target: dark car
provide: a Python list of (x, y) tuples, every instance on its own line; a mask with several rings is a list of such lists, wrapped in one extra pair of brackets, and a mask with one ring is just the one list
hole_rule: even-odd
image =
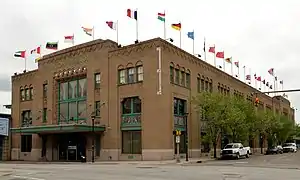
[(282, 146), (272, 146), (268, 148), (266, 152), (266, 154), (280, 154), (278, 153), (282, 154), (283, 153), (283, 149)]

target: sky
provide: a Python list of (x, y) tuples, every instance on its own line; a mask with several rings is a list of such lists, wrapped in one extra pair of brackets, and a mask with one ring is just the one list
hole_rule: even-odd
[[(255, 73), (268, 81), (273, 82), (272, 77), (267, 72), (270, 68), (274, 68), (279, 80), (284, 80), (283, 89), (289, 89), (300, 88), (296, 80), (300, 77), (297, 73), (300, 69), (297, 61), (300, 56), (300, 28), (299, 24), (300, 12), (298, 8), (300, 4), (299, 0), (280, 1), (276, 0), (267, 0), (263, 1), (255, 0), (250, 1), (228, 0), (208, 0), (162, 1), (156, 0), (148, 1), (128, 0), (124, 1), (118, 0), (113, 0), (102, 2), (98, 0), (53, 0), (49, 1), (43, 0), (0, 0), (0, 38), (3, 43), (0, 53), (0, 62), (4, 65), (0, 72), (0, 112), (8, 112), (2, 105), (11, 103), (11, 75), (15, 72), (22, 72), (25, 67), (25, 60), (12, 57), (15, 51), (22, 50), (29, 52), (40, 45), (45, 46), (46, 42), (59, 41), (59, 50), (72, 45), (64, 43), (64, 36), (74, 35), (76, 44), (84, 43), (93, 39), (82, 32), (81, 27), (94, 27), (95, 33), (95, 38), (118, 40), (116, 31), (109, 29), (105, 21), (118, 21), (118, 39), (120, 44), (125, 45), (133, 43), (136, 38), (136, 22), (126, 16), (126, 9), (138, 9), (138, 33), (140, 41), (164, 36), (164, 24), (157, 19), (157, 13), (166, 11), (166, 36), (173, 39), (176, 46), (180, 44), (180, 33), (171, 28), (171, 24), (181, 22), (182, 26), (181, 37), (181, 48), (191, 53), (193, 52), (193, 41), (187, 37), (187, 32), (195, 31), (194, 52), (204, 57), (203, 48), (204, 36), (207, 47), (215, 45), (217, 51), (225, 51), (225, 57), (232, 57), (233, 61), (240, 61), (240, 76), (243, 81), (244, 71), (242, 67), (246, 65), (246, 74)], [(294, 108), (300, 108), (300, 92), (286, 93)], [(26, 65), (28, 70), (36, 69), (37, 65), (34, 61), (35, 56), (27, 56)], [(212, 54), (207, 54), (207, 61), (212, 64), (215, 62)], [(226, 64), (226, 72), (231, 73), (231, 66)], [(52, 52), (42, 48), (42, 54), (47, 54)], [(217, 65), (223, 65), (222, 59), (217, 59)], [(234, 74), (238, 74), (238, 69), (234, 68)], [(299, 113), (296, 109), (296, 117)], [(278, 89), (282, 89), (280, 85)]]

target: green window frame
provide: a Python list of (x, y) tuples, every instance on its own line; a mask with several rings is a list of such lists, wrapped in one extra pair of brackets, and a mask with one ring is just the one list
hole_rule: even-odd
[(43, 108), (43, 122), (42, 120), (43, 123), (47, 122), (47, 108)]
[(140, 114), (142, 110), (141, 109), (141, 99), (138, 97), (128, 97), (130, 98), (125, 98), (122, 102), (122, 115), (136, 114)]
[[(79, 96), (80, 91), (79, 90), (79, 84), (80, 80), (84, 80), (85, 79), (86, 82), (84, 83), (87, 84), (87, 79), (85, 78), (78, 78), (80, 79), (72, 79), (68, 81), (65, 81), (59, 82), (58, 99), (58, 123), (62, 122), (63, 121), (75, 121), (82, 120), (86, 121), (87, 119), (86, 112), (87, 108), (86, 104), (87, 94), (87, 85), (86, 85), (85, 94), (83, 89), (83, 96)], [(72, 81), (76, 81), (76, 93), (75, 98), (69, 98), (69, 92), (70, 82), (74, 82)], [(65, 83), (67, 83), (67, 95), (66, 99), (61, 99), (61, 85)], [(63, 105), (66, 105), (66, 115), (62, 114), (61, 110), (61, 106)], [(70, 111), (70, 105), (72, 108), (72, 104), (76, 109), (76, 114), (77, 115), (73, 116), (70, 114), (75, 112), (74, 111)], [(80, 104), (81, 106), (83, 102), (85, 106), (84, 105), (82, 110), (80, 107)]]

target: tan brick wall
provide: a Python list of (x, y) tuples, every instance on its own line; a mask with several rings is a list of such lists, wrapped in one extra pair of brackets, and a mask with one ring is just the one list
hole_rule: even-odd
[[(149, 160), (154, 159), (158, 160), (174, 158), (174, 145), (172, 132), (173, 130), (173, 98), (175, 97), (184, 99), (188, 101), (189, 143), (190, 155), (194, 157), (199, 156), (201, 147), (200, 126), (199, 118), (191, 103), (191, 98), (197, 94), (197, 78), (198, 74), (203, 75), (213, 80), (214, 90), (216, 90), (219, 82), (231, 88), (231, 93), (235, 90), (242, 92), (245, 96), (256, 90), (251, 87), (191, 55), (167, 42), (160, 39), (155, 39), (120, 48), (117, 48), (115, 43), (109, 40), (98, 40), (69, 48), (63, 50), (46, 56), (38, 64), (39, 69), (34, 71), (18, 75), (12, 77), (12, 111), (13, 127), (19, 127), (21, 111), (27, 109), (31, 109), (33, 113), (33, 125), (42, 125), (42, 108), (46, 106), (49, 112), (47, 124), (57, 124), (57, 90), (56, 75), (68, 71), (85, 67), (87, 71), (81, 72), (87, 76), (88, 85), (87, 112), (88, 117), (94, 109), (94, 102), (99, 100), (106, 103), (101, 109), (101, 119), (96, 119), (96, 121), (100, 120), (101, 124), (107, 127), (102, 137), (101, 144), (102, 151), (99, 160), (115, 160), (132, 159)], [(120, 129), (121, 113), (120, 104), (123, 98), (139, 95), (142, 101), (142, 142), (143, 154), (138, 156), (126, 155), (121, 155), (121, 133)], [(118, 86), (118, 68), (136, 66), (136, 62), (142, 64), (144, 68), (144, 81), (140, 83)], [(170, 84), (169, 69), (171, 63), (191, 71), (191, 89), (189, 89)], [(37, 159), (39, 153), (41, 148), (41, 140), (37, 135), (33, 137), (33, 146), (34, 152), (25, 156), (20, 153), (20, 134), (12, 134), (12, 155), (14, 158)], [(158, 77), (157, 73), (158, 63), (158, 54), (156, 50), (157, 45), (162, 47), (162, 95), (157, 95), (158, 85)], [(31, 85), (34, 87), (33, 101), (20, 102), (20, 86)], [(101, 72), (101, 86), (100, 90), (94, 91), (94, 72)], [(47, 103), (44, 102), (42, 96), (42, 84), (48, 81), (48, 94)], [(274, 106), (280, 108), (289, 108), (289, 103), (273, 101)], [(52, 159), (57, 155), (57, 149), (47, 148), (49, 158)], [(272, 104), (271, 98), (265, 95), (259, 95), (262, 101), (266, 104)], [(89, 124), (92, 124), (89, 118)]]

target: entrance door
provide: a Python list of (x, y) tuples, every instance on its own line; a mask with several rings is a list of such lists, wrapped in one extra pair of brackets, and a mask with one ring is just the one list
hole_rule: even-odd
[(85, 150), (86, 140), (84, 134), (76, 133), (70, 133), (68, 134), (62, 134), (58, 135), (59, 153), (59, 160), (66, 161), (75, 161), (80, 160), (80, 156), (82, 155), (85, 156)]
[(68, 146), (67, 155), (67, 160), (70, 161), (77, 161), (77, 146), (76, 145), (74, 146)]

